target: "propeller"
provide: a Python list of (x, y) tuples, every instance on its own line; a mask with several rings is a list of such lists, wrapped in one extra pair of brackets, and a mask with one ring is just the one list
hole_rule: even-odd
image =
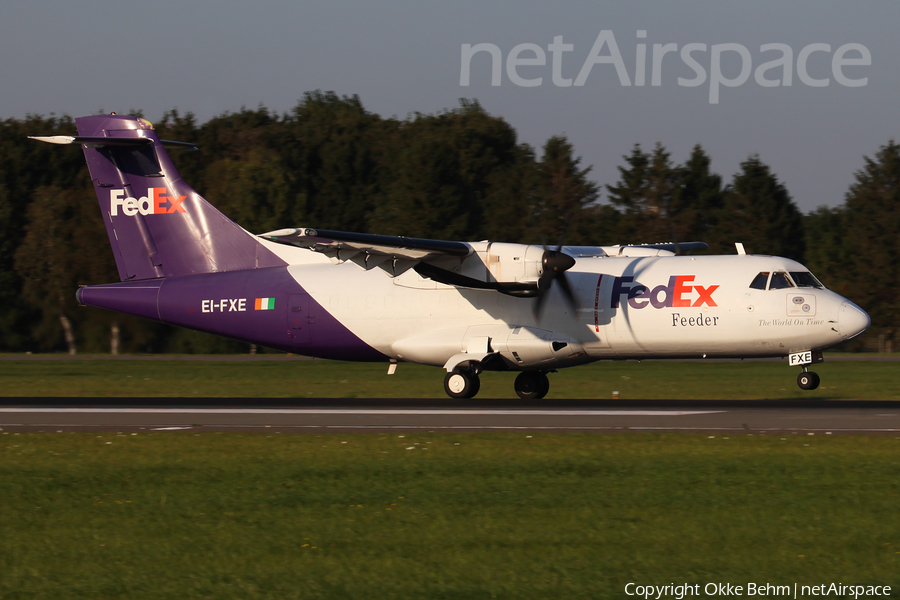
[(544, 253), (542, 259), (542, 273), (538, 282), (538, 292), (534, 311), (539, 318), (546, 303), (546, 297), (555, 281), (559, 284), (564, 298), (574, 315), (576, 307), (576, 302), (574, 294), (568, 281), (565, 272), (577, 263), (575, 259), (562, 251), (562, 244), (560, 244), (555, 251), (544, 246)]

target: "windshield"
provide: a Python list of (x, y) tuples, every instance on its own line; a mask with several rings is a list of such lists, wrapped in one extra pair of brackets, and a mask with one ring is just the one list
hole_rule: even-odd
[(750, 286), (751, 289), (765, 290), (768, 280), (769, 272), (760, 272), (754, 279), (751, 283)]
[(769, 289), (782, 289), (794, 287), (793, 283), (790, 280), (785, 272), (777, 272), (773, 273), (769, 287)]
[(812, 273), (807, 271), (805, 272), (790, 272), (791, 277), (798, 287), (802, 287), (825, 288)]

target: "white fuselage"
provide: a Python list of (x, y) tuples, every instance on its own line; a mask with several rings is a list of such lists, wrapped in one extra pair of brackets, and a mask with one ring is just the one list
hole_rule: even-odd
[(754, 255), (716, 256), (599, 256), (582, 258), (566, 273), (577, 300), (574, 315), (554, 284), (542, 314), (535, 315), (535, 299), (510, 296), (494, 291), (446, 285), (421, 276), (412, 269), (392, 278), (379, 269), (365, 270), (350, 262), (336, 265), (325, 257), (303, 249), (266, 244), (291, 263), (289, 273), (323, 307), (362, 340), (391, 359), (441, 366), (457, 354), (499, 352), (515, 368), (558, 368), (603, 359), (706, 357), (766, 357), (827, 348), (859, 334), (869, 323), (865, 313), (840, 295), (820, 287), (791, 287), (780, 289), (753, 289), (750, 284), (761, 273), (808, 272), (800, 263), (784, 258)]

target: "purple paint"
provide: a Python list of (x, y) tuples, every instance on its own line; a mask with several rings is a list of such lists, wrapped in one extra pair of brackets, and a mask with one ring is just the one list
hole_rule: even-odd
[(281, 266), (285, 263), (198, 194), (183, 181), (149, 122), (131, 116), (101, 115), (75, 119), (80, 136), (134, 140), (148, 139), (147, 144), (122, 146), (85, 143), (83, 148), (115, 257), (121, 280), (135, 280)]
[(154, 320), (161, 321), (158, 301), (160, 288), (165, 280), (158, 279), (79, 287), (76, 293), (77, 301), (81, 304), (122, 312)]
[[(387, 357), (375, 350), (350, 331), (307, 294), (283, 267), (205, 274), (84, 287), (77, 291), (79, 303), (140, 316), (167, 323), (302, 355), (353, 361), (384, 361)], [(304, 301), (291, 303), (291, 299)], [(300, 307), (301, 311), (291, 310)]]
[(388, 358), (370, 347), (320, 306), (287, 272), (286, 263), (199, 195), (182, 180), (149, 121), (130, 116), (102, 115), (75, 119), (79, 135), (90, 139), (81, 144), (94, 184), (122, 283), (83, 287), (76, 292), (79, 303), (125, 313), (303, 355), (345, 360), (382, 361)]

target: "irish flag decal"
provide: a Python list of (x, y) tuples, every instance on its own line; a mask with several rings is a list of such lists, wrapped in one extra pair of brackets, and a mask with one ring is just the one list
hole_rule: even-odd
[(275, 305), (275, 298), (255, 298), (255, 310), (273, 310)]

